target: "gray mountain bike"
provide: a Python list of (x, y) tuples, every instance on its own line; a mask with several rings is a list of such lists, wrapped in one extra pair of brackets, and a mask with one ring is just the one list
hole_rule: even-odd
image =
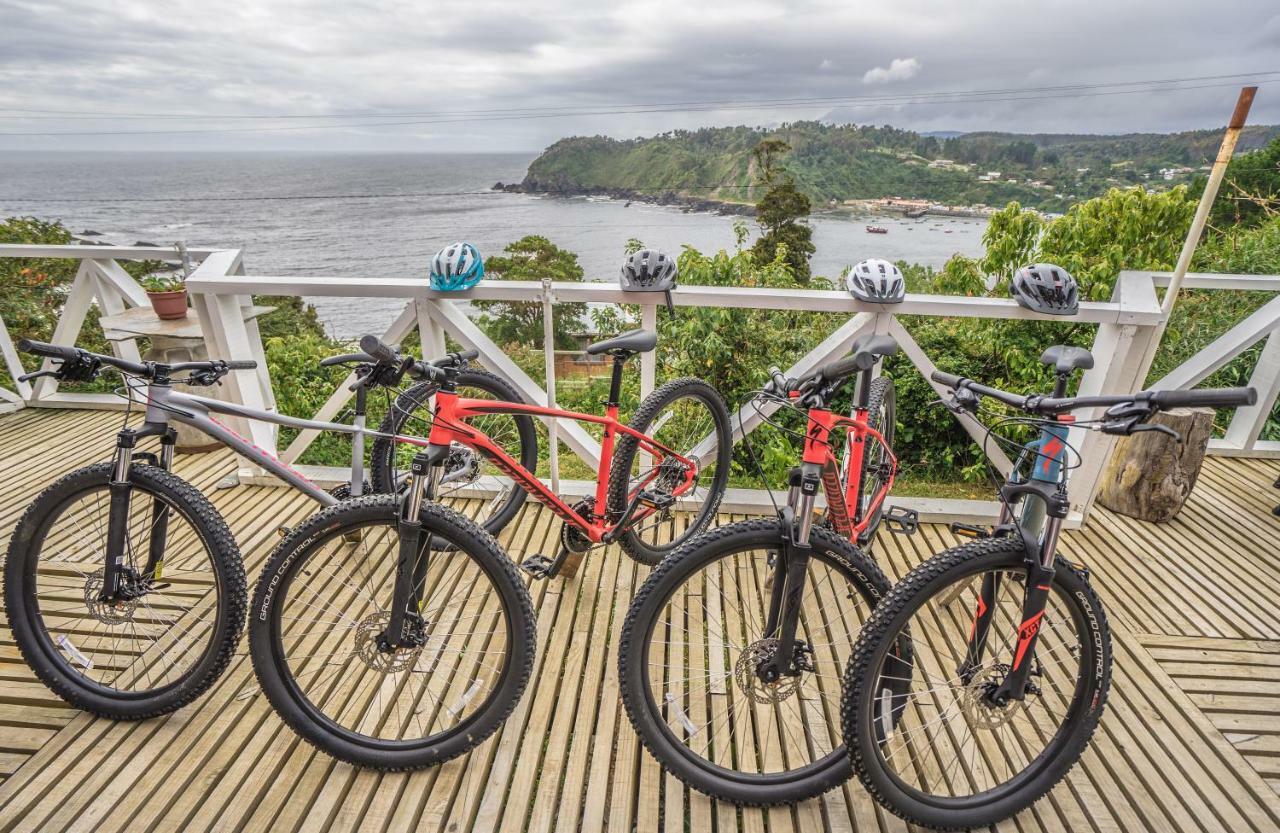
[[(170, 471), (178, 424), (191, 425), (331, 509), (341, 501), (274, 456), (226, 427), (213, 414), (268, 421), (297, 428), (354, 435), (352, 487), (358, 496), (362, 482), (362, 437), (427, 446), (426, 439), (384, 434), (363, 428), (364, 390), (397, 384), (406, 375), (426, 379), (436, 365), (403, 361), (394, 366), (361, 354), (328, 358), (325, 363), (357, 363), (357, 425), (302, 420), (176, 390), (173, 385), (212, 386), (230, 372), (256, 368), (254, 362), (200, 361), (144, 364), (74, 348), (24, 340), (18, 346), (54, 364), (23, 378), (53, 376), (66, 381), (92, 381), (109, 368), (123, 375), (131, 397), (146, 403), (143, 425), (118, 432), (113, 461), (76, 470), (51, 485), (30, 505), (13, 534), (4, 571), (4, 592), (14, 639), (37, 677), (73, 706), (115, 719), (141, 719), (179, 709), (207, 690), (227, 667), (244, 626), (246, 580), (236, 542), (217, 510), (196, 490)], [(295, 698), (279, 698), (270, 672), (262, 687), (288, 721), (307, 735), (296, 719), (298, 708), (318, 717), (328, 708), (355, 738), (369, 732), (390, 754), (333, 753), (361, 764), (400, 767), (433, 763), (459, 753), (459, 736), (472, 745), (483, 739), (510, 710), (524, 685), (533, 653), (532, 604), (512, 565), (485, 529), (443, 505), (422, 506), (421, 489), (342, 502), (362, 513), (359, 529), (344, 530), (334, 546), (312, 546), (305, 558), (289, 558), (293, 566), (307, 565), (282, 579), (274, 576), (270, 588), (291, 599), (294, 590), (315, 592), (316, 553), (335, 554), (363, 568), (356, 584), (373, 611), (346, 633), (344, 648), (384, 683), (375, 685), (376, 703), (363, 703), (348, 673), (338, 693), (314, 688), (301, 691), (298, 679), (324, 680), (330, 675), (300, 668), (282, 676), (293, 680)], [(426, 722), (418, 712), (403, 723), (380, 711), (385, 677), (408, 671), (395, 687), (424, 692), (440, 667), (408, 669), (406, 655), (420, 655), (424, 643), (434, 641), (436, 653), (470, 645), (474, 658), (483, 654), (475, 628), (488, 620), (443, 615), (412, 635), (386, 635), (387, 611), (401, 601), (385, 566), (399, 563), (403, 543), (410, 553), (446, 551), (453, 569), (445, 583), (418, 590), (413, 622), (435, 611), (433, 594), (458, 592), (457, 575), (470, 575), (467, 598), (512, 624), (509, 654), (521, 670), (500, 675), (502, 697), (476, 698), (476, 690), (451, 702)], [(308, 663), (316, 646), (306, 641), (329, 618), (356, 615), (361, 606), (350, 600), (340, 610), (293, 609), (285, 622), (304, 624), (255, 660), (255, 669), (279, 672), (286, 653), (289, 661)], [(300, 527), (281, 544), (320, 543), (328, 518), (325, 511)], [(436, 482), (475, 467), (439, 460)], [(458, 371), (474, 354), (452, 354), (439, 362)], [(136, 450), (144, 438), (158, 438), (158, 454)], [(434, 726), (462, 727), (462, 733), (429, 731)], [(481, 564), (483, 576), (471, 576), (466, 563)], [(408, 640), (421, 637), (417, 652), (405, 649)], [(401, 518), (402, 503), (415, 513)], [(353, 721), (344, 708), (358, 708)]]

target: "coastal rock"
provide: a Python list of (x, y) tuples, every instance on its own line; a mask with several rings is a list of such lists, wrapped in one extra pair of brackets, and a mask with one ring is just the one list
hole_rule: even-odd
[(533, 176), (528, 176), (518, 185), (497, 183), (493, 189), (514, 192), (529, 193), (563, 197), (604, 197), (629, 203), (636, 202), (681, 208), (685, 212), (707, 212), (731, 215), (754, 216), (756, 206), (742, 203), (730, 203), (708, 198), (686, 196), (675, 191), (667, 190), (656, 193), (647, 193), (625, 188), (590, 186), (581, 186), (565, 182), (540, 180)]
[(103, 236), (103, 233), (93, 230), (87, 229), (81, 232), (80, 236), (87, 237), (92, 237)]

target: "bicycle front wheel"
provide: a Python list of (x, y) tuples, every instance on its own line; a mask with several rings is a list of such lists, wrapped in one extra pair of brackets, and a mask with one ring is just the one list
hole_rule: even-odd
[(496, 730), (515, 707), (531, 673), (535, 649), (535, 624), (531, 601), (512, 564), (489, 534), (446, 506), (424, 505), (421, 516), (428, 561), (419, 585), (420, 603), (412, 620), (417, 646), (391, 648), (379, 643), (388, 623), (398, 557), (398, 497), (379, 495), (355, 499), (320, 512), (294, 530), (273, 553), (256, 588), (250, 624), (250, 650), (262, 689), (282, 718), (304, 739), (336, 758), (373, 769), (401, 770), (438, 764), (471, 750)]
[[(842, 709), (844, 738), (853, 756), (854, 769), (871, 794), (886, 808), (908, 821), (934, 828), (958, 829), (991, 825), (1026, 808), (1053, 787), (1079, 759), (1101, 716), (1110, 682), (1111, 643), (1103, 607), (1082, 573), (1060, 557), (1046, 608), (1041, 620), (1025, 697), (998, 704), (990, 698), (1009, 672), (1019, 631), (1026, 570), (1022, 542), (1002, 537), (974, 542), (944, 552), (915, 567), (885, 598), (863, 630), (847, 672)], [(980, 611), (990, 611), (990, 627), (969, 662), (970, 640)], [(910, 641), (909, 674), (903, 674), (893, 647)], [(981, 600), (985, 581), (990, 601)]]
[(132, 465), (121, 578), (123, 594), (112, 602), (101, 599), (111, 503), (111, 462), (72, 471), (40, 493), (20, 520), (11, 539), (4, 574), (6, 606), (15, 641), (34, 673), (56, 694), (75, 707), (112, 719), (139, 719), (169, 713), (191, 702), (215, 682), (232, 658), (243, 627), (247, 593), (245, 575), (234, 539), (217, 510), (195, 489), (172, 473), (147, 465)]
[(890, 585), (878, 568), (849, 541), (826, 529), (813, 528), (803, 599), (796, 632), (798, 663), (806, 669), (768, 684), (757, 674), (757, 667), (770, 657), (777, 640), (765, 627), (782, 534), (777, 519), (757, 519), (719, 527), (687, 545), (662, 563), (643, 585), (628, 611), (621, 641), (619, 671), (625, 710), (644, 744), (664, 768), (698, 791), (744, 806), (788, 803), (817, 795), (843, 782), (852, 774), (838, 728), (841, 674), (862, 623)]

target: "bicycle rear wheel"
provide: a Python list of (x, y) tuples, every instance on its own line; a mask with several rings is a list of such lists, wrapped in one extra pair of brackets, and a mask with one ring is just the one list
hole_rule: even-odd
[[(1001, 538), (974, 542), (944, 552), (915, 567), (885, 598), (861, 633), (846, 675), (842, 711), (844, 737), (860, 780), (882, 805), (908, 821), (935, 828), (965, 828), (991, 825), (1026, 808), (1054, 786), (1079, 759), (1101, 716), (1110, 683), (1111, 640), (1103, 608), (1084, 576), (1062, 558), (1058, 560), (1047, 607), (1040, 621), (1027, 698), (996, 705), (989, 698), (1008, 672), (1020, 624), (1025, 575), (1024, 548), (1019, 540)], [(977, 610), (993, 610), (985, 646), (971, 667), (963, 667)], [(890, 668), (893, 645), (911, 642), (910, 675)], [(1000, 578), (989, 606), (978, 604), (983, 579)], [(885, 700), (893, 703), (894, 721), (886, 720)]]
[(10, 543), (4, 571), (5, 597), (10, 625), (21, 654), (41, 681), (74, 707), (113, 719), (141, 719), (171, 712), (191, 702), (213, 684), (230, 662), (243, 627), (246, 602), (246, 579), (234, 539), (219, 513), (199, 492), (172, 473), (147, 465), (132, 465), (122, 578), (128, 599), (107, 603), (100, 598), (111, 501), (112, 463), (103, 463), (69, 473), (39, 494), (18, 523)]
[[(638, 490), (645, 491), (660, 504), (655, 508), (642, 507), (617, 541), (623, 550), (640, 563), (655, 565), (684, 542), (691, 540), (711, 524), (725, 491), (729, 474), (732, 439), (727, 409), (721, 397), (709, 384), (695, 378), (681, 378), (664, 384), (643, 401), (628, 425), (697, 464), (693, 486), (676, 497), (674, 493), (685, 481), (688, 467), (672, 457), (646, 453), (635, 436), (623, 434), (613, 455), (608, 492), (608, 511), (613, 519), (621, 516)], [(676, 514), (680, 507), (694, 515), (687, 525), (681, 524)]]
[(841, 675), (862, 623), (890, 585), (878, 568), (847, 540), (826, 529), (812, 529), (810, 558), (796, 637), (810, 669), (770, 685), (755, 673), (777, 640), (764, 631), (781, 534), (778, 519), (756, 519), (720, 527), (696, 539), (664, 561), (641, 587), (626, 616), (621, 643), (618, 672), (627, 714), (646, 747), (670, 773), (700, 792), (741, 805), (767, 805), (799, 801), (830, 789), (850, 777), (849, 760), (837, 726)]
[(304, 739), (336, 758), (369, 768), (396, 770), (435, 765), (471, 750), (496, 730), (515, 707), (531, 673), (535, 649), (535, 624), (531, 601), (512, 564), (489, 534), (456, 512), (437, 505), (423, 505), (421, 518), (430, 554), (421, 589), (421, 604), (412, 619), (420, 644), (388, 650), (378, 642), (388, 622), (399, 544), (397, 525), (400, 499), (390, 494), (358, 498), (320, 512), (294, 530), (272, 554), (255, 591), (250, 624), (250, 651), (262, 689), (282, 718)]
[(860, 487), (858, 506), (854, 507), (854, 523), (861, 523), (864, 518), (870, 516), (870, 522), (859, 537), (858, 544), (868, 550), (873, 543), (883, 512), (883, 502), (872, 507), (872, 500), (888, 479), (887, 466), (890, 460), (885, 450), (892, 449), (896, 425), (896, 398), (894, 385), (891, 379), (881, 376), (872, 380), (868, 398), (869, 426), (880, 432), (885, 442), (869, 442), (864, 451), (861, 470), (858, 474)]
[[(493, 463), (467, 447), (455, 444), (437, 488), (436, 502), (451, 506), (481, 496), (484, 502), (473, 518), (490, 534), (496, 535), (515, 517), (527, 496), (526, 491), (503, 474)], [(494, 413), (468, 419), (466, 423), (483, 432), (527, 471), (536, 471), (538, 463), (537, 435), (533, 419), (526, 415)], [(430, 431), (437, 382), (417, 383), (399, 394), (378, 429), (380, 433), (427, 437)], [(407, 477), (412, 459), (422, 447), (379, 436), (372, 445), (370, 456), (370, 477), (375, 491), (382, 494), (398, 494)], [(488, 372), (472, 369), (461, 372), (458, 381), (458, 395), (463, 398), (521, 402), (521, 397), (502, 379)]]

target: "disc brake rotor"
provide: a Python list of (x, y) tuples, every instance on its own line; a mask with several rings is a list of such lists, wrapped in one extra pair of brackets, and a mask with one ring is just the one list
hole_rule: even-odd
[(1010, 698), (1003, 706), (991, 703), (989, 695), (997, 689), (1010, 672), (1010, 666), (1006, 664), (998, 664), (980, 670), (966, 686), (961, 703), (962, 710), (971, 726), (984, 729), (993, 730), (1005, 725), (1020, 711), (1028, 708), (1030, 700), (1019, 700)]
[(422, 646), (406, 646), (384, 651), (380, 645), (380, 640), (390, 621), (390, 612), (383, 611), (374, 613), (367, 617), (358, 625), (355, 635), (355, 652), (370, 669), (383, 673), (391, 673), (407, 670), (415, 664), (422, 651)]
[(781, 675), (772, 683), (764, 681), (757, 672), (760, 664), (773, 658), (777, 651), (778, 640), (774, 638), (765, 638), (747, 646), (735, 665), (734, 677), (738, 686), (752, 701), (762, 704), (777, 704), (796, 694), (801, 679), (800, 675), (793, 676)]
[(121, 600), (113, 604), (102, 601), (100, 597), (105, 586), (103, 569), (99, 569), (86, 577), (84, 600), (91, 616), (102, 623), (109, 624), (121, 624), (132, 621), (140, 600), (140, 596)]

